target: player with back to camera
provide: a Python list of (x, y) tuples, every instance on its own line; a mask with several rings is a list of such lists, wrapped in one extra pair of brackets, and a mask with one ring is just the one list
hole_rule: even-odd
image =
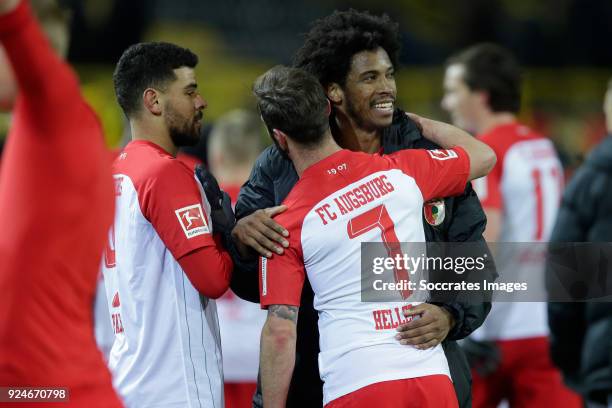
[[(395, 327), (376, 324), (376, 311), (404, 307), (406, 301), (361, 302), (361, 242), (382, 242), (381, 237), (392, 237), (393, 242), (423, 242), (425, 233), (421, 221), (423, 203), (432, 197), (460, 195), (469, 180), (485, 175), (495, 164), (494, 151), (464, 132), (448, 132), (449, 125), (414, 116), (424, 136), (448, 150), (434, 152), (422, 149), (408, 149), (384, 156), (341, 149), (332, 136), (328, 119), (330, 105), (317, 79), (303, 70), (278, 66), (263, 75), (255, 82), (254, 91), (260, 112), (277, 145), (291, 160), (300, 178), (283, 203), (289, 208), (276, 218), (289, 229), (289, 244), (284, 254), (260, 259), (260, 284), (261, 306), (268, 309), (268, 317), (262, 332), (260, 361), (264, 407), (285, 407), (294, 365), (298, 312), (303, 285), (307, 275), (315, 294), (314, 305), (319, 315), (318, 321), (320, 336), (320, 377), (324, 381), (323, 402), (327, 407), (401, 407), (415, 405), (426, 407), (458, 407), (457, 398), (451, 382), (447, 359), (440, 344), (433, 347), (406, 347), (395, 340)], [(350, 207), (338, 204), (344, 194), (356, 196)], [(369, 228), (367, 219), (371, 219), (379, 228)], [(415, 308), (419, 303), (408, 300)]]
[[(331, 103), (330, 124), (333, 136), (340, 146), (356, 151), (387, 154), (403, 149), (420, 148), (435, 149), (440, 147), (423, 137), (416, 124), (396, 104), (397, 92), (394, 72), (398, 68), (399, 26), (387, 16), (378, 16), (355, 10), (335, 12), (315, 22), (306, 37), (303, 45), (296, 53), (294, 64), (313, 74), (319, 81)], [(295, 168), (276, 146), (271, 146), (261, 154), (247, 182), (243, 187), (236, 206), (237, 224), (233, 232), (237, 245), (252, 248), (262, 255), (283, 252), (283, 226), (270, 218), (285, 207), (278, 207), (298, 180)], [(432, 303), (420, 305), (405, 313), (421, 315), (420, 319), (399, 327), (402, 344), (418, 347), (431, 347), (442, 343), (448, 361), (461, 408), (469, 406), (471, 396), (469, 367), (455, 340), (464, 338), (481, 324), (488, 312), (491, 303)], [(462, 195), (428, 203), (424, 207), (425, 239), (429, 242), (472, 242), (485, 254), (488, 250), (482, 236), (487, 221), (476, 195), (468, 182)], [(297, 350), (298, 357), (287, 406), (321, 405), (322, 391), (317, 361), (318, 347), (317, 315), (312, 305), (313, 293), (306, 281), (299, 312)], [(239, 296), (252, 301), (258, 301), (257, 261), (253, 250), (247, 249), (240, 258), (234, 258), (236, 265), (232, 287)], [(450, 126), (440, 130), (450, 134), (458, 130)], [(487, 268), (493, 281), (495, 273), (490, 262)], [(254, 404), (260, 405), (260, 395), (255, 395)], [(438, 210), (437, 217), (431, 217), (433, 209)]]

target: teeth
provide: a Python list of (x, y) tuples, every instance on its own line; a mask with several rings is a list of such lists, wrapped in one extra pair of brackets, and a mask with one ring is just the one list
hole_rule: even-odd
[(380, 109), (392, 109), (393, 107), (393, 102), (386, 102), (382, 103), (378, 103), (374, 105), (375, 108)]

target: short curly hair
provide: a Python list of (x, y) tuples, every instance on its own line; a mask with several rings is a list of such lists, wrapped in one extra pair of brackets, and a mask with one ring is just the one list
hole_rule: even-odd
[(387, 14), (377, 16), (370, 13), (350, 9), (346, 11), (334, 11), (331, 15), (315, 21), (311, 29), (306, 35), (304, 44), (297, 52), (294, 59), (294, 66), (305, 70), (315, 76), (324, 87), (332, 83), (338, 83), (343, 87), (350, 68), (353, 55), (365, 50), (371, 51), (381, 47), (386, 51), (393, 65), (397, 66), (398, 56), (400, 48), (399, 27)]
[(142, 104), (141, 98), (144, 90), (150, 87), (159, 87), (163, 89), (169, 81), (178, 79), (173, 70), (183, 67), (195, 68), (198, 63), (198, 57), (190, 50), (171, 43), (160, 42), (136, 43), (126, 49), (120, 58), (115, 69), (113, 76), (114, 87), (118, 102), (127, 117), (131, 117), (140, 111)]

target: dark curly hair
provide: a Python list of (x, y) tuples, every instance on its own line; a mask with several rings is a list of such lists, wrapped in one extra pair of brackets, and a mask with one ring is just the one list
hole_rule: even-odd
[(172, 70), (183, 67), (195, 68), (198, 62), (198, 57), (188, 49), (173, 44), (161, 42), (136, 43), (125, 50), (118, 62), (113, 75), (114, 86), (118, 102), (128, 118), (141, 110), (141, 98), (144, 90), (150, 87), (157, 87), (163, 90), (169, 81), (178, 79)]
[(350, 69), (352, 56), (364, 50), (370, 51), (380, 47), (386, 51), (393, 65), (397, 66), (398, 55), (400, 47), (399, 32), (398, 24), (391, 20), (388, 15), (377, 16), (370, 13), (350, 9), (346, 11), (335, 11), (331, 15), (315, 21), (311, 29), (306, 35), (304, 44), (297, 52), (294, 59), (294, 66), (305, 70), (315, 76), (324, 87), (334, 82), (344, 86), (347, 75)]

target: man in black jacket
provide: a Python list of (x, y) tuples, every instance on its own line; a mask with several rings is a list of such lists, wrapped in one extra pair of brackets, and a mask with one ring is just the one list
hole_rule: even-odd
[[(399, 46), (397, 25), (388, 18), (350, 10), (346, 12), (337, 12), (316, 22), (296, 56), (295, 65), (308, 71), (318, 78), (332, 104), (331, 126), (335, 139), (345, 148), (373, 153), (388, 153), (407, 148), (438, 148), (425, 139), (416, 125), (405, 113), (395, 107), (396, 92), (394, 74)], [(250, 178), (242, 188), (236, 207), (237, 224), (233, 232), (234, 239), (244, 258), (249, 246), (265, 257), (273, 251), (280, 254), (286, 242), (283, 237), (284, 230), (270, 219), (273, 215), (284, 210), (279, 205), (297, 181), (298, 177), (291, 162), (273, 145), (265, 150), (256, 162)], [(465, 337), (482, 324), (490, 308), (490, 303), (476, 304), (447, 303), (436, 305), (427, 303), (411, 309), (422, 317), (401, 328), (402, 344), (428, 348), (443, 343), (461, 408), (471, 406), (470, 374), (466, 359), (454, 341)], [(318, 348), (317, 315), (312, 305), (313, 297), (312, 289), (305, 283), (298, 321), (297, 358), (287, 406), (322, 406), (322, 386), (318, 374), (317, 358)], [(469, 183), (463, 195), (456, 198), (448, 198), (436, 204), (439, 216), (424, 223), (427, 240), (440, 242), (469, 241), (479, 242), (487, 250), (482, 234), (487, 223), (481, 206)], [(250, 301), (258, 301), (257, 263), (255, 256), (249, 259), (235, 259), (237, 267), (231, 288), (240, 296)], [(260, 400), (256, 394), (253, 405), (258, 406)]]
[[(548, 312), (551, 346), (551, 356), (556, 365), (562, 370), (566, 383), (584, 396), (588, 401), (605, 406), (612, 406), (612, 308), (609, 302), (573, 303), (549, 303)], [(608, 88), (604, 108), (606, 115), (608, 135), (594, 150), (583, 165), (575, 174), (565, 190), (558, 216), (551, 238), (551, 247), (560, 242), (589, 242), (600, 243), (612, 241), (612, 79)], [(594, 259), (588, 259), (589, 264), (600, 264)], [(549, 267), (546, 272), (554, 274), (555, 268)], [(574, 276), (578, 280), (589, 278), (584, 276)], [(607, 280), (610, 281), (609, 268), (603, 272), (608, 273)], [(591, 270), (591, 274), (602, 271)], [(548, 275), (549, 280), (556, 277)], [(609, 249), (604, 256), (609, 256)], [(577, 259), (581, 264), (584, 260)]]

